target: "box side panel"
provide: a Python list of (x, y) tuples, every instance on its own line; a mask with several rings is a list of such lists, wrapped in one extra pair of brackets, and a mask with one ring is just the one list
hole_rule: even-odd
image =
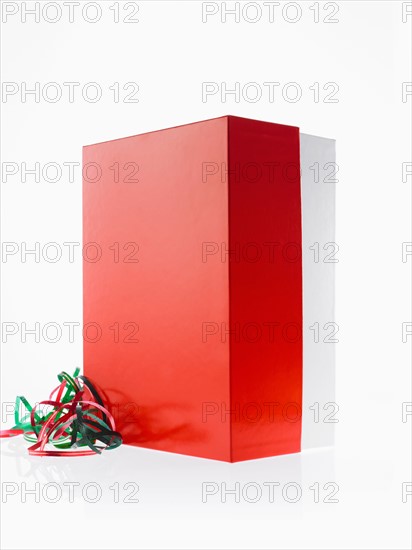
[(303, 399), (302, 448), (309, 448), (332, 445), (334, 438), (334, 424), (337, 407), (335, 400), (335, 351), (336, 341), (339, 337), (334, 316), (334, 304), (335, 264), (338, 258), (335, 240), (335, 182), (336, 174), (335, 141), (301, 133), (301, 162), (302, 176), (301, 183), (302, 205), (303, 285), (304, 352), (303, 357)]
[(302, 358), (302, 292), (299, 128), (242, 119), (234, 117), (229, 119), (229, 248), (231, 252), (229, 268), (230, 299), (231, 427), (233, 461), (297, 452), (300, 451), (301, 424)]
[(224, 264), (207, 265), (202, 260), (203, 242), (224, 242), (228, 236), (227, 205), (227, 184), (209, 185), (204, 181), (205, 164), (211, 159), (222, 164), (227, 158), (227, 118), (214, 120), (104, 143), (84, 148), (83, 217), (83, 233), (85, 256), (83, 268), (85, 341), (84, 346), (84, 372), (102, 389), (114, 412), (125, 443), (155, 449), (224, 460), (230, 460), (230, 428), (208, 413), (218, 403), (229, 400), (229, 347), (212, 342), (204, 344), (205, 321), (218, 318), (228, 319), (228, 269)]

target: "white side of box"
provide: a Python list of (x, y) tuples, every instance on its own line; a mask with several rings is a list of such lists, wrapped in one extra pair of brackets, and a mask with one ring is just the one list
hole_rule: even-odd
[(302, 225), (303, 295), (303, 392), (302, 415), (302, 449), (321, 447), (333, 445), (335, 423), (339, 418), (338, 408), (335, 397), (335, 352), (337, 343), (333, 341), (340, 338), (335, 319), (335, 266), (339, 256), (335, 239), (335, 195), (336, 163), (335, 140), (304, 134), (300, 134)]

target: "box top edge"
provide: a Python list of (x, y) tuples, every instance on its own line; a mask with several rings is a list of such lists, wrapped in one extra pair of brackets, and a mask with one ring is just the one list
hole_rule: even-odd
[(148, 134), (170, 130), (186, 126), (208, 122), (221, 119), (238, 119), (245, 120), (267, 124), (272, 124), (280, 126), (287, 126), (291, 128), (295, 128), (299, 131), (299, 127), (290, 125), (263, 120), (254, 119), (250, 118), (233, 115), (222, 115), (224, 116), (210, 118), (192, 122), (177, 125), (150, 131), (144, 132), (123, 137), (106, 140), (85, 145), (83, 145), (83, 150), (84, 148), (122, 140), (129, 139)]
[(228, 114), (223, 116), (210, 118), (201, 120), (172, 126), (155, 130), (151, 130), (128, 136), (103, 141), (85, 145), (83, 145), (83, 148), (99, 145), (106, 143), (128, 139), (148, 134), (156, 133), (183, 127), (186, 126), (217, 120), (225, 118), (228, 118)]
[(283, 123), (279, 122), (275, 122), (271, 121), (252, 118), (247, 117), (243, 117), (235, 115), (226, 115), (228, 119), (229, 118), (238, 119), (261, 123), (266, 124), (281, 126), (284, 126), (295, 129), (299, 131), (301, 129), (297, 126)]
[(324, 136), (320, 136), (315, 134), (311, 134), (306, 132), (301, 132), (301, 136), (302, 135), (310, 137), (314, 137), (314, 138), (326, 140), (335, 142), (336, 144), (336, 140), (337, 139)]

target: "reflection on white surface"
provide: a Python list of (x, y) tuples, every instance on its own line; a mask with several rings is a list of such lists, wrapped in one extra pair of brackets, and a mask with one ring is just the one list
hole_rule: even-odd
[(9, 511), (24, 506), (24, 514), (35, 515), (46, 506), (51, 517), (60, 515), (63, 509), (80, 508), (92, 514), (129, 514), (133, 517), (150, 519), (160, 513), (165, 514), (169, 518), (184, 516), (194, 518), (224, 518), (229, 519), (250, 518), (251, 514), (261, 519), (286, 518), (300, 518), (305, 512), (305, 507), (313, 503), (315, 496), (315, 488), (309, 489), (316, 482), (320, 484), (320, 497), (324, 497), (327, 493), (321, 488), (325, 483), (334, 481), (334, 452), (330, 449), (242, 462), (234, 464), (125, 446), (111, 452), (105, 452), (100, 456), (77, 458), (30, 457), (27, 453), (27, 446), (23, 439), (19, 438), (2, 441), (3, 494)]
[[(98, 456), (76, 458), (30, 457), (23, 437), (1, 441), (3, 521), (2, 544), (4, 548), (23, 549), (87, 548), (91, 549), (132, 548), (317, 548), (389, 548), (392, 540), (405, 541), (409, 503), (403, 505), (400, 493), (400, 478), (388, 462), (377, 457), (361, 457), (357, 451), (350, 453), (327, 448), (233, 464), (126, 446)], [(380, 524), (382, 546), (369, 546), (369, 541), (379, 538), (370, 531), (387, 503), (391, 501), (392, 517), (390, 524)], [(74, 525), (78, 542), (73, 547), (73, 538), (63, 537)], [(21, 529), (21, 520), (37, 527), (32, 529)], [(361, 531), (363, 539), (352, 538)], [(339, 531), (339, 544), (333, 539)], [(400, 543), (394, 548), (407, 548)]]

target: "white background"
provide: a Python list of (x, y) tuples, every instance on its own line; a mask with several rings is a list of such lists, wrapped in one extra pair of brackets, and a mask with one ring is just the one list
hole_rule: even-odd
[[(283, 2), (276, 9), (273, 23), (262, 3), (262, 18), (254, 23), (231, 16), (223, 23), (220, 12), (202, 23), (202, 2), (138, 2), (137, 24), (122, 21), (133, 8), (119, 4), (120, 22), (113, 22), (115, 2), (100, 2), (102, 17), (95, 24), (86, 21), (77, 7), (74, 23), (69, 23), (67, 8), (58, 22), (22, 20), (22, 2), (13, 3), (19, 11), (2, 24), (2, 80), (33, 88), (34, 83), (60, 82), (64, 96), (55, 103), (16, 95), (2, 97), (2, 161), (18, 163), (81, 162), (82, 145), (227, 114), (231, 114), (299, 126), (302, 132), (336, 139), (339, 176), (337, 187), (337, 242), (340, 248), (336, 270), (337, 288), (336, 320), (340, 326), (337, 354), (337, 402), (340, 408), (335, 448), (232, 465), (127, 447), (99, 456), (80, 459), (30, 459), (23, 438), (1, 441), (2, 483), (14, 483), (17, 491), (2, 507), (2, 544), (4, 548), (172, 548), (405, 549), (411, 546), (410, 518), (412, 495), (402, 503), (402, 483), (411, 482), (410, 455), (411, 415), (402, 423), (402, 403), (410, 401), (410, 337), (402, 343), (402, 323), (411, 322), (409, 281), (412, 257), (402, 263), (402, 242), (410, 241), (410, 178), (402, 182), (402, 163), (410, 161), (410, 120), (412, 95), (402, 102), (402, 82), (411, 81), (410, 64), (411, 20), (403, 23), (401, 1), (339, 2), (338, 23), (322, 22), (331, 9), (320, 3), (320, 23), (314, 23), (313, 2), (300, 2), (301, 18), (293, 24), (282, 17)], [(21, 323), (82, 322), (81, 255), (70, 264), (67, 253), (57, 263), (20, 257), (21, 243), (81, 242), (81, 174), (77, 167), (75, 181), (69, 183), (67, 173), (57, 182), (22, 180), (21, 173), (2, 181), (2, 241), (17, 243), (19, 253), (3, 258), (2, 323), (17, 322), (20, 333), (8, 338), (2, 350), (2, 402), (8, 403), (21, 393), (34, 402), (47, 396), (61, 370), (73, 371), (82, 361), (82, 338), (68, 343), (67, 335), (57, 343), (22, 341)], [(228, 488), (248, 483), (280, 482), (273, 504), (265, 491), (256, 504), (228, 495), (226, 504), (219, 493), (202, 503), (202, 482), (226, 483)], [(226, 84), (257, 82), (264, 93), (257, 103), (217, 94), (202, 101), (202, 85), (206, 81)], [(58, 504), (30, 495), (24, 503), (21, 492), (52, 482), (64, 491)], [(339, 485), (338, 503), (315, 503), (309, 485), (333, 482)], [(139, 484), (138, 503), (125, 503), (122, 488), (118, 504), (110, 487), (114, 482)], [(94, 104), (85, 100), (79, 91), (87, 82), (97, 82), (103, 91), (102, 99)], [(282, 497), (282, 488), (288, 482), (299, 483), (303, 497), (295, 504)], [(293, 103), (282, 97), (281, 89), (290, 81), (302, 88), (302, 99)], [(102, 499), (93, 505), (82, 494), (85, 483), (99, 483)], [(137, 82), (139, 103), (125, 103), (122, 85)], [(338, 83), (337, 103), (324, 103), (324, 83)], [(72, 104), (62, 82), (80, 82)], [(271, 103), (263, 82), (280, 82)], [(79, 483), (71, 504), (65, 482)], [(120, 82), (121, 100), (115, 103), (110, 86)], [(316, 103), (310, 85), (320, 82), (321, 100)], [(2, 429), (13, 424), (2, 408)], [(295, 19), (293, 5), (285, 16)], [(245, 17), (255, 17), (251, 7)]]

